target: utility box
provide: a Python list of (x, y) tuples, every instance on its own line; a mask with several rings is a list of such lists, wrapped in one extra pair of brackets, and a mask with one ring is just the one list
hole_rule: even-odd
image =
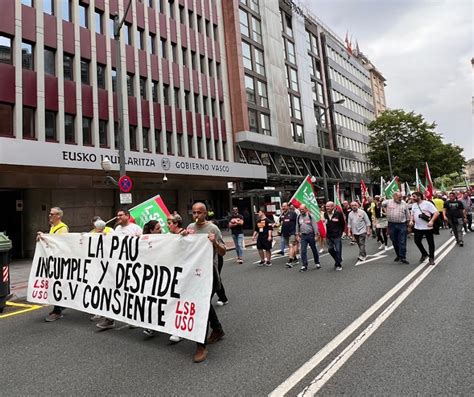
[(1, 269), (0, 278), (0, 313), (2, 313), (4, 309), (7, 300), (10, 294), (10, 253), (12, 246), (12, 242), (4, 233), (0, 232), (0, 271)]

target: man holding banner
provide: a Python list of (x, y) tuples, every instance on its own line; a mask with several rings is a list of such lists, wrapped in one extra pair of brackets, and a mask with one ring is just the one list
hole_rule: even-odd
[[(224, 256), (226, 252), (225, 244), (222, 238), (222, 234), (217, 226), (211, 222), (206, 220), (207, 214), (207, 209), (205, 203), (197, 202), (192, 207), (192, 214), (195, 222), (190, 224), (182, 234), (184, 235), (191, 234), (207, 234), (213, 248), (213, 283), (211, 296), (209, 298), (210, 301), (215, 292), (220, 289), (221, 283), (220, 277), (218, 271), (218, 255)], [(212, 303), (210, 305), (208, 321), (212, 330), (211, 334), (204, 343), (197, 343), (197, 348), (194, 357), (194, 362), (198, 363), (203, 361), (207, 358), (208, 352), (206, 344), (212, 344), (217, 342), (223, 338), (225, 334), (220, 323)]]

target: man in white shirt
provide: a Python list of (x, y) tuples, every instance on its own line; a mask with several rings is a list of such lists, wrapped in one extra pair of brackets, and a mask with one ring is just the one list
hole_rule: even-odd
[[(130, 221), (130, 212), (126, 209), (119, 209), (116, 216), (117, 220), (117, 225), (114, 231), (114, 234), (122, 236), (127, 236), (140, 237), (142, 234), (142, 228), (135, 224)], [(111, 319), (105, 317), (95, 325), (101, 329), (109, 329), (115, 327), (115, 321)]]
[(358, 260), (362, 261), (366, 260), (367, 255), (365, 246), (366, 236), (370, 236), (372, 233), (371, 224), (369, 219), (367, 213), (359, 208), (359, 204), (357, 202), (353, 202), (350, 204), (352, 211), (348, 215), (348, 233), (349, 237), (353, 237), (357, 243), (359, 248), (359, 255)]
[[(423, 195), (419, 192), (413, 192), (412, 197), (413, 203), (411, 213), (410, 226), (414, 227), (415, 244), (416, 244), (422, 255), (420, 259), (420, 263), (424, 262), (429, 257), (428, 265), (435, 265), (434, 257), (435, 251), (435, 247), (433, 233), (433, 226), (439, 215), (439, 213), (435, 206), (429, 201), (423, 200)], [(425, 236), (428, 243), (429, 251), (429, 255), (426, 251), (422, 242), (423, 236)]]

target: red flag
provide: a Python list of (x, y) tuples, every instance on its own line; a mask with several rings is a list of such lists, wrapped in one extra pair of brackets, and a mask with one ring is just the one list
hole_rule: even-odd
[(338, 184), (334, 186), (334, 201), (337, 211), (338, 209), (341, 213), (342, 211), (341, 199), (340, 196), (339, 183), (336, 183)]
[(348, 32), (346, 32), (345, 42), (346, 44), (346, 50), (351, 54), (353, 53), (352, 46), (352, 45), (350, 41), (348, 36)]
[(367, 198), (368, 194), (367, 187), (362, 178), (361, 181), (361, 187), (362, 203), (363, 207), (367, 202)]
[(430, 173), (429, 168), (427, 162), (426, 161), (425, 165), (426, 189), (424, 193), (427, 200), (431, 200), (433, 197), (433, 184)]

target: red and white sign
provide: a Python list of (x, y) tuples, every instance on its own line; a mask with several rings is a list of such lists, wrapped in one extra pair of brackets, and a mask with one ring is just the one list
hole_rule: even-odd
[(118, 183), (119, 188), (122, 193), (128, 193), (132, 190), (133, 186), (133, 184), (132, 180), (129, 176), (125, 175), (124, 175), (119, 178)]

